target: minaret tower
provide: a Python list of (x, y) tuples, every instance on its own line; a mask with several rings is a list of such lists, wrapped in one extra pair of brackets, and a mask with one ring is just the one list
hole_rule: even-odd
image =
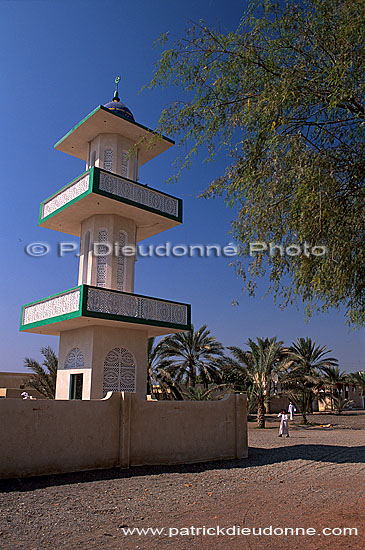
[(22, 307), (20, 330), (42, 334), (60, 335), (59, 364), (56, 389), (56, 399), (101, 399), (109, 391), (135, 392), (141, 397), (146, 396), (147, 338), (190, 329), (190, 305), (134, 294), (135, 250), (138, 242), (182, 223), (182, 203), (180, 199), (138, 183), (138, 171), (140, 166), (171, 147), (175, 142), (161, 135), (151, 142), (152, 130), (135, 122), (132, 112), (119, 100), (117, 76), (114, 97), (111, 102), (99, 106), (55, 144), (56, 149), (86, 161), (86, 171), (40, 204), (39, 226), (80, 237), (80, 252), (78, 286)]

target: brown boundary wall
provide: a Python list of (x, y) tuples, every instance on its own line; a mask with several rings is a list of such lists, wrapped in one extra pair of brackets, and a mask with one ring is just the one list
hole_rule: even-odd
[(41, 401), (0, 399), (0, 478), (4, 478), (69, 472), (101, 468), (122, 467), (127, 468), (134, 465), (175, 464), (247, 457), (247, 403), (245, 394), (232, 394), (219, 401), (206, 402), (190, 401), (143, 401), (134, 394), (122, 393), (109, 393), (105, 399), (88, 401), (48, 400)]

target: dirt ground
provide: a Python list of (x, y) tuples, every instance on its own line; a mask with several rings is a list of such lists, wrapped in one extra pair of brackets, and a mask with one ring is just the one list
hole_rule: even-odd
[[(347, 412), (340, 417), (329, 415), (310, 415), (309, 420), (316, 424), (305, 428), (291, 422), (289, 438), (278, 438), (278, 420), (274, 415), (268, 418), (266, 430), (258, 430), (255, 423), (249, 423), (249, 459), (169, 467), (132, 468), (128, 470), (109, 470), (4, 481), (0, 482), (0, 550), (57, 550), (65, 548), (70, 550), (161, 549), (187, 550), (191, 548), (208, 549), (263, 549), (348, 550), (364, 548), (365, 486), (365, 412)], [(166, 528), (162, 534), (127, 535), (125, 529), (142, 528)], [(243, 529), (267, 529), (261, 534), (234, 535), (233, 526)], [(283, 528), (313, 529), (304, 535), (279, 534)], [(214, 528), (210, 535), (192, 534), (191, 527)], [(339, 534), (342, 528), (357, 528), (358, 535)], [(336, 529), (335, 534), (323, 534), (323, 528)], [(216, 536), (216, 526), (229, 530)], [(328, 429), (320, 424), (333, 424)], [(276, 534), (270, 535), (271, 529), (277, 529)]]

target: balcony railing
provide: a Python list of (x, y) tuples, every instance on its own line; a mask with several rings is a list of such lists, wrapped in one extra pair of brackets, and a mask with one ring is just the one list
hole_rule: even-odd
[(140, 295), (84, 285), (75, 288), (37, 302), (23, 306), (20, 330), (25, 330), (48, 324), (54, 324), (70, 319), (88, 317), (114, 321), (169, 327), (173, 329), (186, 330), (190, 329), (191, 319), (190, 305), (182, 303), (163, 300)]
[(132, 319), (138, 322), (152, 322), (157, 324), (163, 323), (185, 327), (190, 324), (189, 313), (189, 305), (178, 303), (116, 291), (100, 289), (94, 287), (87, 289), (86, 311), (91, 314), (101, 314), (103, 317), (115, 319), (124, 318)]
[(63, 210), (76, 201), (89, 194), (93, 193), (104, 196), (146, 210), (153, 212), (180, 222), (182, 221), (182, 200), (139, 183), (95, 167), (93, 167), (74, 180), (55, 194), (42, 202), (40, 210), (39, 223)]

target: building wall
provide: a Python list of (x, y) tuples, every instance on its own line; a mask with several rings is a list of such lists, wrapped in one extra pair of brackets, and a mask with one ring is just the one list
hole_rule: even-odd
[(111, 399), (96, 401), (68, 401), (44, 400), (40, 401), (0, 399), (0, 440), (1, 444), (0, 463), (0, 477), (4, 478), (75, 471), (97, 468), (107, 468), (116, 465), (119, 455), (119, 421), (120, 399), (116, 393)]
[[(96, 214), (82, 221), (80, 243), (81, 241), (81, 251), (79, 263), (79, 275), (78, 284), (87, 284), (93, 286), (102, 286), (108, 289), (112, 289), (134, 293), (134, 280), (135, 264), (136, 258), (134, 254), (130, 255), (135, 250), (136, 242), (136, 225), (133, 220), (112, 214), (104, 215)], [(100, 243), (99, 234), (100, 230), (105, 230), (108, 236), (106, 241), (111, 248), (107, 248), (105, 271), (105, 275), (104, 286), (98, 283), (98, 267), (100, 258), (96, 255), (102, 253), (98, 246), (94, 252), (94, 243)], [(119, 237), (122, 230), (125, 234), (125, 246), (133, 247), (131, 250), (127, 249), (127, 254), (124, 258), (124, 266), (122, 280), (122, 287), (118, 286), (118, 260), (120, 250), (115, 246), (119, 246)], [(88, 250), (85, 250), (85, 237), (88, 232), (89, 236), (89, 245)], [(87, 268), (84, 269), (84, 262), (87, 261)]]
[(278, 413), (283, 409), (288, 409), (288, 406), (290, 401), (288, 397), (280, 395), (275, 395), (270, 397), (270, 401), (269, 406), (266, 406), (266, 412), (271, 413)]
[(44, 399), (44, 397), (36, 390), (25, 384), (30, 378), (32, 373), (0, 372), (0, 398), (21, 398), (21, 393), (26, 390), (29, 394), (38, 399)]
[(5, 372), (0, 372), (0, 388), (16, 388), (20, 389), (29, 378), (31, 373), (27, 373)]
[[(342, 388), (341, 395), (342, 397), (346, 397), (354, 402), (350, 405), (350, 408), (359, 409), (364, 409), (364, 399), (360, 387), (355, 385), (350, 384)], [(331, 411), (331, 399), (328, 394), (326, 397), (318, 401), (319, 411)]]
[(246, 396), (230, 394), (220, 401), (160, 401), (150, 402), (132, 398), (131, 402), (130, 425), (130, 465), (155, 464), (171, 464), (183, 462), (196, 462), (210, 460), (215, 457), (226, 459), (237, 457), (247, 457), (247, 409)]
[[(126, 348), (134, 357), (136, 369), (136, 392), (141, 398), (145, 398), (147, 382), (146, 377), (147, 353), (147, 333), (143, 330), (133, 330), (99, 326), (93, 326), (62, 332), (60, 336), (59, 365), (56, 387), (56, 399), (69, 399), (70, 374), (84, 373), (83, 388), (83, 399), (101, 399), (103, 395), (104, 362), (107, 354), (114, 348)], [(84, 356), (84, 368), (78, 369), (65, 369), (65, 361), (68, 354), (75, 347), (79, 348)]]
[(41, 401), (0, 399), (0, 440), (1, 444), (0, 463), (0, 478), (18, 477), (69, 472), (102, 468), (149, 464), (174, 464), (247, 457), (247, 404), (245, 395), (231, 395), (221, 401), (207, 402), (165, 402), (143, 401), (134, 394), (112, 393), (102, 400), (82, 401), (45, 400)]

